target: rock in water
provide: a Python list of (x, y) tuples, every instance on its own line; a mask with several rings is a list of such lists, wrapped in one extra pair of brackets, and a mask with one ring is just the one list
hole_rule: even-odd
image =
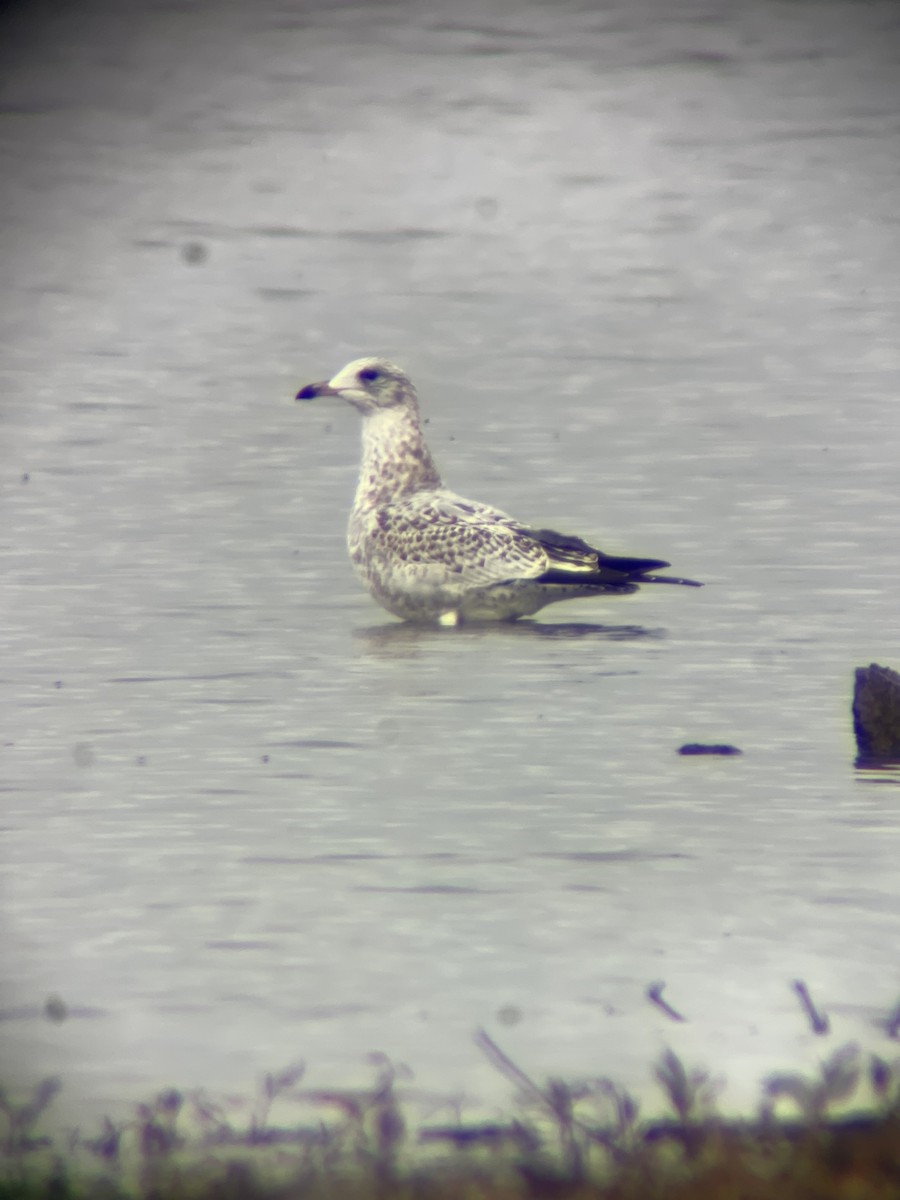
[(852, 707), (856, 739), (861, 759), (900, 761), (900, 673), (874, 663), (867, 667), (858, 668), (855, 673), (855, 687)]

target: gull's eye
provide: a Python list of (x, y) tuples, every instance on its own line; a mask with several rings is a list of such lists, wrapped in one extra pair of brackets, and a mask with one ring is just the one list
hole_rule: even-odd
[(358, 372), (358, 378), (363, 381), (368, 382), (376, 381), (382, 374), (379, 368), (364, 368)]

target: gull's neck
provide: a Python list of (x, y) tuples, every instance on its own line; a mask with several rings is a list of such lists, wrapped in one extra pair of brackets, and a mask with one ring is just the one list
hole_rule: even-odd
[(377, 507), (419, 491), (439, 488), (443, 485), (423, 435), (417, 410), (413, 407), (399, 405), (366, 414), (363, 421), (362, 440), (362, 457), (358, 487), (354, 504), (355, 509)]

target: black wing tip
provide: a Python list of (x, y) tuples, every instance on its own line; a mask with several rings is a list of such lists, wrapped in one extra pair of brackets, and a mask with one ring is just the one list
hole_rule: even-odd
[(668, 568), (671, 564), (667, 561), (631, 556), (619, 556), (609, 555), (596, 550), (599, 568), (616, 570), (636, 577), (641, 574), (650, 571)]
[(670, 576), (660, 576), (648, 573), (668, 568), (672, 565), (666, 561), (601, 555), (599, 561), (601, 569), (609, 568), (621, 572), (635, 583), (663, 583), (694, 587), (702, 587), (703, 583), (682, 577)]

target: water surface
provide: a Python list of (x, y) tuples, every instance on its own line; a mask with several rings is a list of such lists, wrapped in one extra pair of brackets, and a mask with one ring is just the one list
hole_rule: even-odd
[[(97, 1112), (167, 1084), (241, 1090), (261, 1071), (304, 1056), (321, 1084), (365, 1079), (373, 1049), (410, 1063), (422, 1092), (505, 1105), (508, 1090), (470, 1041), (480, 1025), (533, 1074), (607, 1074), (641, 1092), (663, 1045), (728, 1076), (727, 1104), (749, 1105), (766, 1070), (811, 1064), (849, 1038), (891, 1057), (878, 1021), (898, 998), (898, 776), (856, 773), (848, 707), (854, 667), (873, 660), (900, 667), (896, 514), (900, 490), (897, 13), (891, 4), (576, 4), (418, 5), (259, 4), (122, 9), (96, 1), (75, 13), (5, 14), (10, 63), (0, 113), (5, 279), (2, 431), (4, 972), (1, 1052), (23, 1078), (60, 1072), (70, 1101)], [(396, 357), (419, 384), (433, 450), (452, 486), (532, 521), (593, 537), (609, 551), (662, 557), (708, 586), (559, 606), (513, 628), (434, 630), (400, 626), (359, 591), (342, 546), (358, 451), (358, 419), (348, 408), (291, 404), (296, 389), (366, 352)], [(833, 1020), (829, 1040), (812, 1036), (788, 984), (802, 977)], [(691, 741), (736, 743), (741, 758), (680, 758), (677, 747)], [(673, 1024), (643, 994), (658, 979), (686, 1022)], [(60, 1025), (41, 1015), (52, 993), (71, 1009)]]

